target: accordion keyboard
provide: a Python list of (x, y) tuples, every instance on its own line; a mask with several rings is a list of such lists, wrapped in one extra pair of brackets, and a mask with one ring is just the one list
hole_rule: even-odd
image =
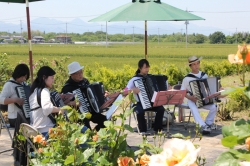
[(197, 100), (196, 103), (197, 107), (202, 107), (203, 105), (202, 98), (201, 94), (199, 90), (200, 88), (197, 81), (194, 81), (190, 82), (190, 84), (191, 90), (194, 96), (196, 96)]
[(77, 96), (80, 103), (80, 107), (79, 108), (82, 113), (85, 113), (90, 112), (89, 107), (90, 109), (90, 105), (87, 98), (85, 96), (81, 91), (80, 89), (76, 89), (73, 93), (75, 93)]
[(147, 94), (146, 90), (144, 86), (143, 81), (142, 79), (137, 79), (139, 80), (135, 80), (134, 83), (135, 87), (139, 88), (140, 89), (140, 93), (139, 91), (138, 96), (142, 105), (143, 109), (147, 109), (152, 107), (151, 104), (151, 103)]
[(29, 96), (30, 91), (30, 87), (28, 86), (17, 86), (16, 89), (18, 97), (24, 99), (24, 105), (23, 103), (22, 108), (25, 118), (30, 118), (30, 107), (28, 98)]

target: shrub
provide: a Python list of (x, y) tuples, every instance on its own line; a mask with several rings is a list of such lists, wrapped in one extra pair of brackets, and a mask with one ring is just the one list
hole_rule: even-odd
[(0, 65), (0, 91), (1, 91), (3, 86), (7, 80), (11, 78), (12, 73), (14, 69), (13, 68), (8, 61), (8, 55), (5, 53), (1, 54), (0, 55), (0, 60), (1, 58)]

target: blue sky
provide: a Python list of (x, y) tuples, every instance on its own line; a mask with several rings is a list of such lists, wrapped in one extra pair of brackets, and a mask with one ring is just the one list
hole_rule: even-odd
[[(192, 21), (191, 23), (199, 26), (206, 27), (216, 27), (225, 30), (233, 32), (238, 31), (249, 31), (250, 27), (249, 21), (250, 15), (249, 0), (238, 0), (240, 1), (232, 0), (166, 0), (162, 0), (162, 2), (167, 3), (178, 8), (185, 10), (193, 11), (192, 13), (202, 17), (206, 19), (205, 21)], [(127, 3), (131, 2), (133, 0), (47, 0), (43, 1), (30, 3), (30, 9), (31, 21), (35, 19), (40, 17), (44, 17), (51, 18), (67, 22), (76, 18), (79, 18), (87, 22), (89, 20), (115, 8)], [(0, 22), (20, 24), (20, 20), (22, 20), (23, 24), (26, 24), (26, 19), (25, 4), (0, 3)], [(176, 24), (183, 24), (183, 22), (170, 22)], [(157, 22), (153, 23), (157, 25)], [(0, 29), (1, 32), (1, 26)]]

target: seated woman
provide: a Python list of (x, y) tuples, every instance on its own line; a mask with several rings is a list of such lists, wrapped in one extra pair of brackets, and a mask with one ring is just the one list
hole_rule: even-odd
[[(49, 129), (54, 127), (56, 125), (52, 121), (48, 116), (52, 113), (57, 113), (62, 112), (63, 115), (63, 110), (62, 110), (58, 107), (53, 106), (53, 104), (50, 99), (50, 93), (49, 89), (52, 88), (53, 82), (54, 84), (54, 79), (55, 71), (51, 68), (47, 66), (44, 66), (39, 69), (37, 76), (33, 83), (31, 87), (31, 94), (29, 98), (29, 100), (31, 111), (31, 125), (35, 128), (36, 128), (47, 140), (49, 136), (48, 133)], [(88, 129), (85, 125), (81, 130), (82, 134), (83, 133)], [(41, 101), (39, 101), (37, 97), (39, 97)]]
[[(48, 138), (48, 133), (49, 129), (54, 127), (55, 124), (54, 124), (48, 116), (52, 113), (56, 113), (60, 112), (60, 108), (53, 106), (53, 105), (50, 99), (50, 93), (49, 89), (53, 87), (52, 86), (54, 82), (54, 76), (56, 73), (53, 69), (47, 66), (44, 66), (39, 69), (37, 76), (33, 83), (31, 87), (31, 94), (29, 98), (30, 107), (32, 111), (31, 112), (31, 125), (35, 128), (46, 138)], [(41, 103), (39, 104), (37, 99), (38, 95), (40, 95)]]
[[(12, 75), (12, 78), (5, 83), (3, 87), (2, 91), (0, 94), (0, 104), (4, 104), (7, 105), (8, 103), (8, 116), (9, 122), (11, 127), (15, 127), (15, 124), (17, 116), (17, 112), (22, 112), (21, 109), (21, 107), (24, 103), (24, 99), (18, 97), (17, 93), (15, 89), (18, 86), (22, 85), (26, 85), (25, 81), (29, 79), (29, 71), (30, 73), (28, 66), (25, 64), (20, 64), (15, 67), (15, 68)], [(28, 95), (27, 98), (29, 97)]]

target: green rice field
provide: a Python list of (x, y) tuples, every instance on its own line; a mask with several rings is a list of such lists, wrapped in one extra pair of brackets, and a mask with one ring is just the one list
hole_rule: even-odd
[[(77, 61), (81, 63), (81, 64), (90, 68), (96, 63), (98, 63), (109, 68), (116, 69), (126, 64), (127, 65), (136, 66), (139, 59), (144, 58), (144, 43), (129, 45), (109, 45), (107, 49), (106, 46), (94, 45), (68, 45), (60, 44), (56, 45), (52, 44), (32, 44), (33, 56), (34, 62), (39, 59), (44, 58), (51, 59), (59, 59), (65, 56), (70, 57), (69, 63), (73, 61)], [(181, 68), (187, 64), (187, 57), (194, 55), (201, 56), (208, 61), (217, 61), (226, 60), (228, 54), (235, 54), (237, 50), (237, 44), (227, 44), (189, 44), (187, 49), (185, 43), (148, 43), (148, 59), (150, 63), (156, 65), (162, 62), (168, 64), (174, 64)], [(28, 62), (28, 44), (19, 45), (4, 44), (0, 46), (0, 53), (6, 53), (10, 56), (9, 61), (13, 66), (21, 61)]]

